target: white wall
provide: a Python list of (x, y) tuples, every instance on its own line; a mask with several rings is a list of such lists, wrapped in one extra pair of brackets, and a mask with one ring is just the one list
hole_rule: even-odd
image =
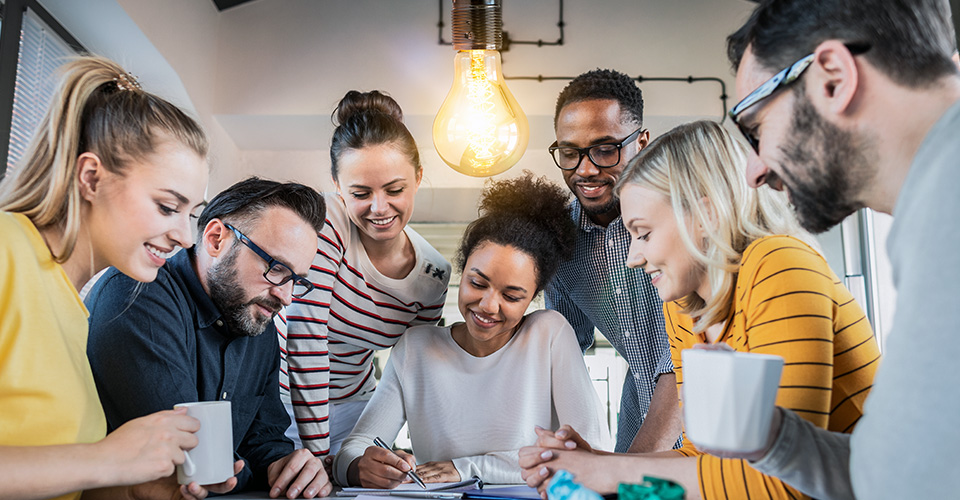
[[(217, 117), (242, 149), (239, 172), (288, 177), (284, 173), (294, 171), (296, 178), (318, 185), (328, 186), (329, 164), (327, 149), (332, 128), (328, 117), (341, 96), (349, 89), (382, 89), (391, 93), (404, 109), (410, 127), (423, 151), (427, 186), (435, 188), (480, 187), (483, 181), (463, 176), (445, 167), (433, 151), (429, 127), (452, 82), (453, 48), (437, 44), (438, 1), (430, 0), (289, 0), (259, 0), (221, 13), (218, 77)], [(609, 1), (565, 0), (566, 44), (561, 47), (514, 46), (503, 55), (505, 75), (574, 75), (598, 67), (612, 67), (636, 76), (718, 76), (726, 79), (732, 95), (732, 77), (724, 55), (724, 37), (744, 19), (753, 4), (741, 0)], [(642, 85), (646, 95), (648, 123), (655, 134), (692, 117), (721, 115), (720, 86), (709, 83), (650, 83)], [(561, 178), (544, 151), (553, 140), (552, 119), (556, 96), (567, 82), (510, 81), (509, 86), (531, 120), (531, 147), (510, 176), (524, 168)], [(517, 39), (557, 39), (557, 0), (506, 0), (504, 7), (504, 29)], [(319, 152), (322, 164), (303, 164), (304, 151)], [(449, 26), (449, 9), (445, 1), (444, 20)]]
[(116, 60), (140, 80), (146, 89), (164, 97), (189, 111), (202, 122), (211, 139), (211, 155), (214, 167), (208, 192), (215, 193), (237, 180), (234, 166), (240, 162), (240, 150), (214, 117), (214, 97), (217, 93), (215, 68), (217, 59), (219, 14), (211, 1), (194, 0), (164, 0), (160, 2), (133, 0), (40, 0), (41, 5), (63, 25), (90, 51)]
[(216, 75), (216, 69), (220, 55), (219, 33), (220, 15), (212, 2), (195, 0), (169, 0), (155, 1), (133, 0), (118, 0), (119, 4), (167, 60), (179, 76), (187, 90), (211, 140), (213, 169), (211, 173), (209, 192), (211, 196), (240, 179), (235, 172), (235, 166), (240, 160), (240, 152), (233, 140), (214, 118), (217, 97), (220, 91)]
[[(250, 174), (302, 182), (330, 190), (328, 149), (332, 128), (329, 114), (347, 89), (382, 89), (393, 95), (404, 109), (407, 123), (419, 144), (425, 168), (424, 188), (476, 193), (484, 180), (463, 176), (446, 167), (432, 149), (431, 123), (452, 81), (453, 48), (437, 44), (438, 1), (430, 0), (258, 0), (218, 13), (211, 0), (42, 0), (43, 5), (92, 49), (121, 61), (143, 80), (146, 86), (195, 111), (211, 135), (215, 164), (210, 187), (211, 194)], [(633, 76), (713, 76), (725, 79), (731, 106), (734, 98), (732, 76), (724, 54), (724, 38), (748, 16), (753, 4), (744, 0), (565, 0), (565, 46), (514, 46), (503, 57), (506, 76), (572, 76), (597, 67), (615, 68)], [(700, 117), (721, 117), (720, 86), (714, 83), (677, 83), (643, 82), (646, 105), (646, 126), (656, 135), (679, 123)], [(561, 180), (545, 149), (554, 140), (552, 122), (556, 96), (567, 82), (512, 81), (508, 84), (531, 121), (530, 149), (506, 177), (527, 169)], [(504, 0), (504, 30), (519, 40), (557, 39), (558, 0)], [(415, 220), (436, 220), (451, 212), (449, 206), (418, 206)], [(465, 199), (455, 218), (472, 218), (473, 199)], [(444, 2), (444, 22), (449, 25), (449, 2)], [(449, 41), (449, 26), (442, 35)]]

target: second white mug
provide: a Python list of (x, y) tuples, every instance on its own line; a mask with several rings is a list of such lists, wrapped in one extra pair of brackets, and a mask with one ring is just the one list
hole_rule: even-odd
[(194, 481), (201, 485), (208, 485), (221, 483), (233, 476), (233, 440), (231, 406), (230, 401), (207, 401), (176, 404), (176, 408), (185, 407), (188, 415), (199, 420), (201, 425), (196, 433), (199, 443), (195, 448), (186, 452), (186, 462), (177, 466), (177, 476), (179, 484), (188, 484)]

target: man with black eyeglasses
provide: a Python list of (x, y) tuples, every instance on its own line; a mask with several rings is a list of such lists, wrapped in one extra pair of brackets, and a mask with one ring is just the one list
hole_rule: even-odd
[[(198, 217), (199, 244), (171, 256), (160, 253), (169, 247), (166, 235), (159, 235), (142, 249), (165, 261), (153, 283), (138, 283), (112, 268), (97, 282), (85, 300), (90, 313), (88, 355), (110, 431), (129, 420), (185, 402), (202, 401), (231, 401), (236, 477), (215, 486), (192, 483), (178, 491), (188, 498), (229, 491), (268, 490), (277, 495), (308, 498), (330, 494), (331, 486), (321, 460), (302, 448), (294, 452), (292, 443), (283, 435), (290, 422), (278, 395), (279, 352), (274, 318), (282, 306), (310, 292), (314, 286), (304, 278), (316, 252), (316, 235), (325, 222), (325, 205), (321, 195), (308, 186), (251, 178), (235, 184), (215, 197)], [(141, 487), (148, 498), (169, 498), (178, 494), (176, 475)]]
[(641, 91), (631, 77), (615, 71), (599, 69), (582, 74), (571, 81), (558, 97), (555, 115), (556, 142), (548, 149), (576, 199), (571, 203), (571, 214), (579, 229), (574, 257), (563, 264), (545, 292), (546, 306), (562, 313), (573, 326), (582, 349), (586, 350), (594, 343), (594, 329), (598, 329), (627, 362), (628, 368), (622, 393), (617, 435), (616, 452), (648, 452), (668, 450), (677, 445), (681, 430), (675, 379), (662, 313), (662, 303), (648, 276), (641, 270), (626, 267), (630, 237), (620, 218), (620, 205), (612, 190), (624, 167), (650, 140), (649, 132), (643, 129), (643, 101)]
[(864, 206), (895, 216), (887, 242), (897, 294), (894, 320), (864, 413), (851, 434), (832, 433), (811, 424), (791, 409), (775, 411), (766, 448), (739, 457), (753, 460), (751, 466), (817, 498), (849, 499), (958, 498), (960, 486), (955, 454), (960, 447), (960, 362), (960, 332), (956, 315), (960, 283), (960, 233), (956, 219), (960, 209), (960, 80), (955, 55), (955, 33), (947, 0), (768, 0), (761, 3), (746, 24), (728, 38), (728, 55), (737, 72), (737, 91), (743, 98), (730, 114), (755, 151), (747, 174), (749, 183), (787, 191), (803, 226), (812, 231), (824, 231)]

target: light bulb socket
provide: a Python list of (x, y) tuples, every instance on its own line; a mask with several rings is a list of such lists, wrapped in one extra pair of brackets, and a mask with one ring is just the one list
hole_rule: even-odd
[(502, 9), (501, 0), (453, 0), (452, 17), (452, 44), (456, 50), (500, 50), (502, 46)]

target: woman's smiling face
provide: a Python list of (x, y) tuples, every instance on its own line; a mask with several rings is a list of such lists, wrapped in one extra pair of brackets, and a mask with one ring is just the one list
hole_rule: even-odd
[[(649, 275), (662, 301), (675, 301), (696, 292), (704, 298), (709, 289), (704, 268), (696, 262), (683, 242), (670, 201), (667, 197), (646, 187), (630, 183), (621, 190), (620, 197), (621, 211), (624, 224), (632, 238), (626, 265), (632, 268), (641, 268)], [(691, 237), (696, 238), (697, 231), (690, 231)]]
[(351, 221), (360, 229), (363, 236), (376, 241), (389, 241), (399, 236), (411, 218), (414, 206), (414, 199), (420, 180), (415, 168), (394, 144), (386, 143), (347, 151), (340, 157), (338, 177), (335, 181), (340, 195), (344, 201)]
[(537, 291), (536, 263), (530, 255), (514, 247), (501, 245), (487, 241), (479, 244), (466, 260), (459, 289), (458, 306), (466, 325), (466, 335), (457, 339), (463, 348), (475, 356), (485, 356), (498, 350), (510, 340)]

